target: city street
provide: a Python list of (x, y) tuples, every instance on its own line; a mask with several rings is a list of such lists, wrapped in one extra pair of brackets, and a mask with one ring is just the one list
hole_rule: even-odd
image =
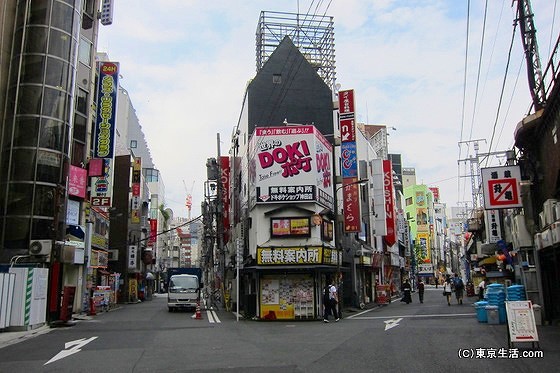
[[(220, 310), (215, 317), (203, 309), (202, 320), (193, 318), (193, 312), (168, 312), (164, 295), (158, 295), (150, 302), (126, 305), (119, 309), (97, 315), (72, 327), (54, 329), (49, 332), (0, 349), (0, 371), (5, 372), (199, 372), (384, 372), (522, 372), (553, 371), (560, 363), (560, 328), (556, 326), (539, 326), (540, 349), (530, 350), (531, 344), (515, 345), (520, 349), (508, 350), (506, 325), (490, 325), (479, 323), (475, 317), (474, 298), (466, 298), (464, 304), (448, 306), (439, 289), (427, 288), (424, 304), (420, 304), (416, 292), (410, 305), (395, 300), (389, 305), (364, 311), (346, 312), (340, 322), (326, 324), (321, 321), (275, 322), (244, 320), (237, 322), (234, 314)], [(521, 358), (524, 353), (539, 354), (544, 357)], [(478, 353), (479, 358), (459, 358)], [(494, 350), (499, 357), (489, 358)], [(497, 351), (505, 348), (505, 356)]]

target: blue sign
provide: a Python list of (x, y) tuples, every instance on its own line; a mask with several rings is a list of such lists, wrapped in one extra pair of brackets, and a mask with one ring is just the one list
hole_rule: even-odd
[(93, 146), (94, 158), (113, 158), (114, 143), (115, 139), (116, 115), (116, 110), (118, 86), (118, 82), (119, 64), (115, 62), (100, 62), (99, 67), (99, 77), (97, 91), (97, 99), (96, 122), (94, 141)]
[(341, 156), (342, 178), (352, 178), (357, 177), (357, 165), (356, 142), (342, 142), (341, 145)]

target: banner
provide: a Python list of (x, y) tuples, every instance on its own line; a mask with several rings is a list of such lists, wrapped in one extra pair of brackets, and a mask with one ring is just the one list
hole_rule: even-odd
[(118, 86), (119, 64), (115, 62), (99, 62), (99, 77), (97, 91), (96, 123), (93, 147), (94, 153), (94, 158), (113, 158), (114, 143), (115, 139), (116, 113)]
[(396, 225), (393, 186), (392, 168), (391, 161), (387, 160), (383, 160), (383, 171), (385, 206), (386, 217), (387, 233), (385, 237), (385, 241), (387, 246), (391, 246), (395, 244), (397, 239), (396, 234)]

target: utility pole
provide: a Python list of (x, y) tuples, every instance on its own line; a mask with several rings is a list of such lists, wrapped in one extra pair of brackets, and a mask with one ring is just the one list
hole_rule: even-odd
[(477, 140), (459, 141), (459, 147), (462, 144), (467, 144), (467, 150), (468, 148), (468, 144), (473, 143), (473, 146), (476, 156), (458, 160), (458, 163), (463, 162), (470, 162), (470, 175), (466, 175), (462, 177), (470, 177), (471, 181), (471, 190), (472, 194), (473, 210), (483, 205), (482, 201), (481, 182), (481, 178), (479, 156), (479, 142), (486, 142), (486, 139), (475, 139)]
[(220, 289), (221, 299), (224, 300), (225, 276), (225, 256), (223, 240), (223, 194), (222, 175), (221, 160), (220, 139), (220, 135), (218, 132), (217, 137), (217, 195), (215, 200), (216, 208), (216, 237), (218, 260), (218, 275), (220, 279)]

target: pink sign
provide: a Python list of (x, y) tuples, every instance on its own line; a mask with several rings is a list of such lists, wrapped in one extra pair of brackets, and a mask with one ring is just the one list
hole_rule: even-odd
[(383, 160), (383, 169), (385, 204), (386, 216), (387, 234), (385, 237), (385, 241), (388, 246), (393, 246), (396, 242), (396, 238), (395, 225), (396, 221), (395, 216), (395, 211), (393, 189), (392, 166), (390, 160)]
[(68, 194), (74, 196), (82, 198), (86, 198), (87, 182), (87, 170), (76, 166), (70, 165), (69, 172), (68, 190)]

